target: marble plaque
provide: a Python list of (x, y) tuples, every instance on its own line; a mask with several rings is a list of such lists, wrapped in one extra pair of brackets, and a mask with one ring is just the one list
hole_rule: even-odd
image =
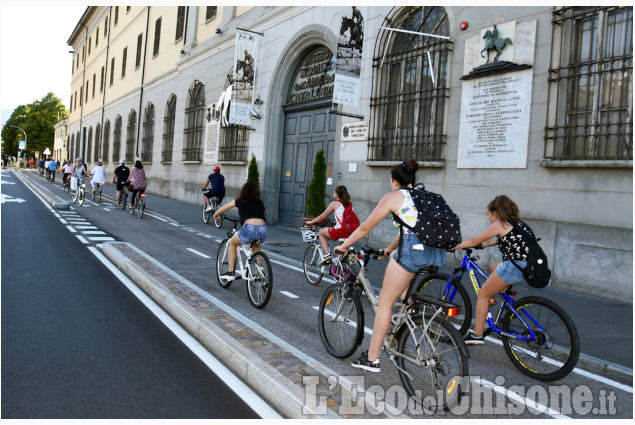
[(533, 69), (513, 72), (464, 81), (462, 87), (462, 93), (457, 168), (526, 168), (530, 118)]

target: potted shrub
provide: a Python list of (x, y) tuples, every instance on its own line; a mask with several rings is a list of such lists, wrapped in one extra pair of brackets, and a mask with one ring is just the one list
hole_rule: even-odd
[(248, 169), (247, 181), (253, 181), (257, 183), (259, 187), (260, 185), (259, 178), (259, 174), (256, 160), (255, 156), (252, 152), (252, 156)]
[(308, 216), (303, 219), (304, 222), (309, 221), (321, 214), (326, 207), (325, 203), (326, 193), (326, 171), (327, 167), (324, 150), (320, 149), (316, 154), (313, 166), (313, 172), (311, 181), (308, 187), (306, 205), (306, 215)]

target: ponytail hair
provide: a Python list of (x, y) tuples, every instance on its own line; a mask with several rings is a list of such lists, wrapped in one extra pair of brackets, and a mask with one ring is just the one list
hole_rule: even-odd
[(488, 211), (497, 213), (498, 217), (501, 222), (507, 222), (510, 220), (516, 221), (516, 222), (520, 220), (519, 215), (519, 210), (517, 204), (505, 195), (498, 195), (487, 205)]
[(399, 183), (403, 188), (408, 186), (413, 187), (415, 183), (415, 174), (419, 167), (419, 165), (415, 159), (409, 159), (394, 167), (391, 171), (391, 178)]
[(335, 188), (334, 192), (338, 194), (340, 201), (345, 208), (349, 208), (348, 207), (350, 203), (350, 195), (348, 192), (346, 187), (342, 185), (340, 185)]

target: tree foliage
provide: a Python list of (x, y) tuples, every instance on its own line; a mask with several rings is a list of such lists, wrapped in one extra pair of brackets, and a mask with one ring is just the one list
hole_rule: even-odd
[(252, 156), (248, 170), (248, 171), (247, 181), (253, 181), (257, 183), (259, 187), (260, 186), (259, 175), (259, 173), (255, 156), (252, 152)]
[(3, 140), (2, 145), (2, 150), (5, 155), (16, 155), (18, 151), (19, 141), (24, 139), (24, 133), (18, 129), (10, 126), (14, 126), (22, 128), (26, 132), (27, 138), (27, 142), (26, 151), (29, 157), (33, 157), (35, 151), (43, 152), (47, 146), (53, 152), (54, 134), (54, 126), (57, 121), (68, 116), (68, 112), (65, 107), (60, 98), (56, 97), (51, 91), (41, 99), (30, 104), (18, 106), (14, 111), (2, 129), (1, 135)]
[(316, 217), (323, 212), (325, 208), (326, 188), (326, 171), (327, 167), (324, 150), (319, 150), (316, 155), (313, 167), (313, 172), (312, 179), (308, 187), (307, 200), (306, 204), (307, 208), (307, 212), (306, 213), (308, 217)]

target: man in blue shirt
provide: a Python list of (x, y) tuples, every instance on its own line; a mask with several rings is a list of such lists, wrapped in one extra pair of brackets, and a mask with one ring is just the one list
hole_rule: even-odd
[(55, 161), (53, 160), (52, 159), (49, 163), (49, 168), (51, 176), (51, 182), (54, 182), (56, 169), (57, 169), (57, 165)]
[[(221, 203), (225, 195), (224, 176), (220, 172), (220, 167), (216, 166), (213, 170), (213, 173), (209, 175), (204, 186), (200, 189), (205, 192), (203, 194), (204, 200), (207, 206), (205, 211), (207, 212), (213, 209), (210, 203), (210, 198), (217, 197), (219, 198), (219, 204)], [(210, 185), (210, 189), (206, 191), (207, 185)]]

